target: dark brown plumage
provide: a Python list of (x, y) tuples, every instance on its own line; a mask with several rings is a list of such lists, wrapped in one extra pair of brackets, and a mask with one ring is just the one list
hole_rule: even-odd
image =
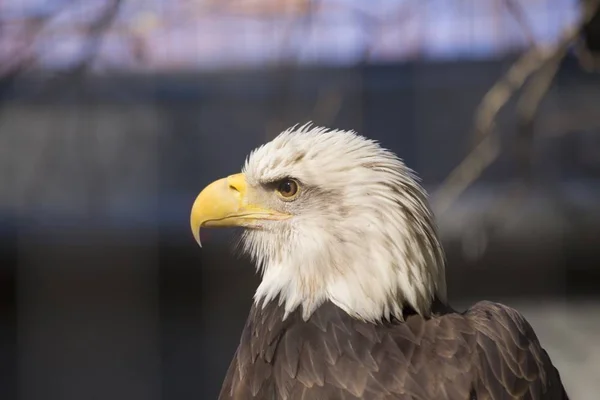
[(431, 318), (426, 319), (415, 313), (407, 313), (405, 320), (372, 324), (354, 319), (330, 302), (324, 303), (305, 323), (298, 308), (283, 321), (283, 310), (276, 300), (269, 303), (262, 310), (254, 304), (243, 332), (240, 344), (227, 373), (219, 399), (409, 399), (413, 400), (450, 399), (543, 399), (548, 400), (568, 399), (559, 375), (528, 322), (515, 310), (497, 303), (481, 302), (463, 313), (455, 312), (438, 303)]
[[(226, 377), (220, 399), (284, 400), (307, 399), (439, 400), (530, 399), (558, 400), (567, 398), (558, 373), (527, 322), (516, 310), (485, 301), (460, 314), (447, 306), (444, 254), (424, 190), (400, 159), (374, 142), (351, 132), (306, 126), (286, 131), (248, 156), (243, 172), (215, 181), (204, 189), (195, 200), (190, 217), (192, 232), (198, 241), (200, 227), (243, 226), (242, 248), (254, 261), (262, 276), (241, 341)], [(282, 183), (295, 182), (292, 196)], [(391, 321), (384, 319), (389, 315), (397, 317)]]

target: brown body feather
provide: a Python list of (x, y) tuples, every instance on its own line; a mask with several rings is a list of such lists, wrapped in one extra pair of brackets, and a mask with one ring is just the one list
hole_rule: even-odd
[(497, 303), (481, 302), (462, 314), (438, 305), (430, 319), (414, 314), (406, 315), (405, 320), (373, 324), (353, 319), (332, 303), (324, 303), (306, 322), (298, 309), (283, 320), (284, 311), (275, 300), (262, 308), (253, 306), (236, 353), (225, 378), (219, 399), (295, 399), (327, 400), (334, 399), (409, 399), (413, 400), (474, 399), (568, 399), (558, 373), (527, 321), (515, 310)]

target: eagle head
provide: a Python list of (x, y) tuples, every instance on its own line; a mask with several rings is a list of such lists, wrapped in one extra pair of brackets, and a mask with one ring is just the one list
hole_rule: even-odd
[(194, 236), (199, 243), (199, 228), (237, 226), (245, 228), (241, 240), (242, 249), (252, 258), (263, 278), (253, 298), (258, 307), (277, 300), (285, 307), (286, 315), (302, 306), (302, 315), (305, 320), (325, 301), (330, 301), (355, 318), (373, 322), (394, 317), (401, 319), (404, 307), (409, 306), (422, 315), (428, 315), (434, 298), (446, 302), (444, 256), (424, 190), (417, 182), (413, 173), (398, 157), (375, 142), (350, 131), (333, 130), (306, 125), (288, 129), (271, 141), (254, 150), (248, 157), (241, 173), (218, 180), (205, 188), (197, 197), (191, 210), (191, 225)]

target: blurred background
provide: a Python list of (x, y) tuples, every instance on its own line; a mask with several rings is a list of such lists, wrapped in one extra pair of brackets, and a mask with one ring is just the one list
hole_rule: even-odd
[(420, 174), (430, 194), (448, 257), (447, 272), (451, 304), (461, 310), (480, 299), (500, 301), (519, 309), (530, 321), (559, 369), (572, 399), (597, 399), (600, 388), (600, 22), (597, 0), (187, 0), (0, 0), (0, 397), (4, 399), (215, 399), (237, 344), (259, 279), (248, 262), (231, 254), (232, 232), (207, 231), (200, 250), (189, 232), (189, 210), (196, 195), (209, 181), (239, 171), (247, 153), (289, 126), (310, 121), (330, 127), (356, 130), (392, 149)]

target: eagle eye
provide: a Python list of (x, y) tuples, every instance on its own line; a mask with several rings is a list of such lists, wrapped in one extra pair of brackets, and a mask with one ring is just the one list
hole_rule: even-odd
[(277, 186), (277, 191), (280, 196), (285, 200), (291, 200), (295, 198), (299, 190), (299, 186), (296, 180), (289, 178), (287, 178), (280, 181)]

